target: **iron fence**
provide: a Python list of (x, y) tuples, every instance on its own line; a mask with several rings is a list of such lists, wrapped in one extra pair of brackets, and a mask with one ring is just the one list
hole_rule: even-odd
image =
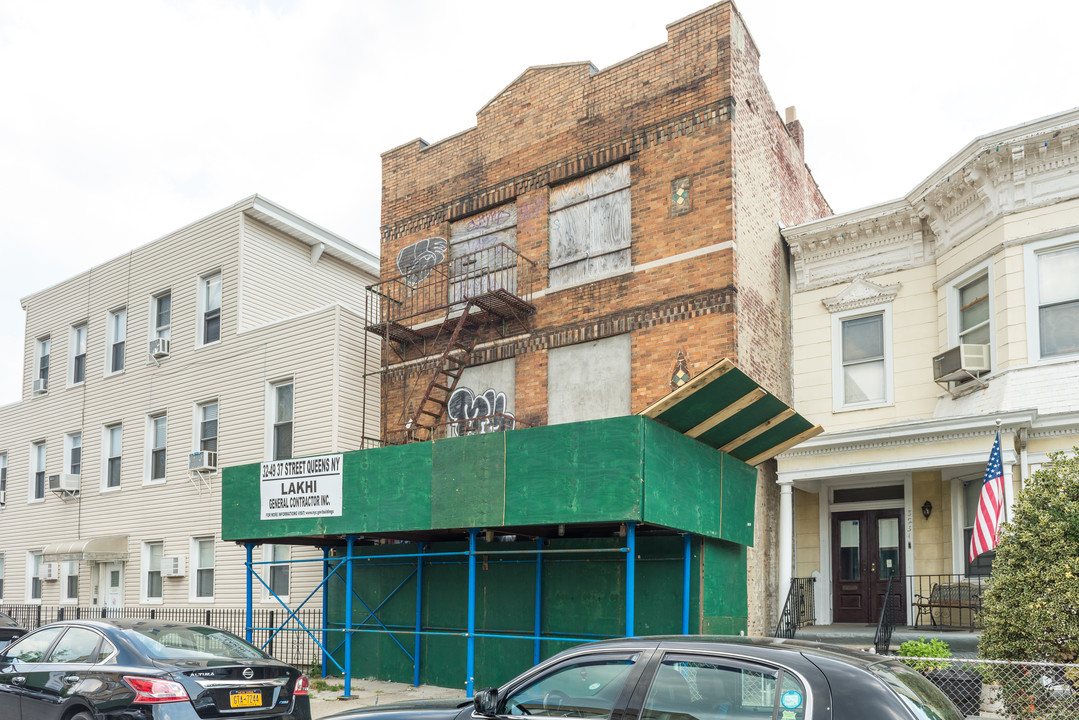
[(1038, 662), (948, 658), (889, 657), (889, 661), (897, 658), (918, 672), (943, 691), (966, 717), (1005, 718), (1009, 720), (1073, 720), (1079, 717), (1079, 665)]
[[(60, 620), (106, 618), (124, 618), (169, 620), (182, 623), (206, 625), (244, 637), (246, 632), (246, 612), (244, 608), (155, 607), (141, 606), (108, 607), (102, 606), (49, 606), (32, 604), (18, 605), (0, 605), (0, 611), (9, 615), (21, 626), (29, 630)], [(314, 639), (303, 628), (315, 631), (322, 628), (322, 608), (301, 608), (291, 613), (281, 608), (253, 608), (252, 643), (282, 661), (308, 669), (321, 664), (321, 651)]]

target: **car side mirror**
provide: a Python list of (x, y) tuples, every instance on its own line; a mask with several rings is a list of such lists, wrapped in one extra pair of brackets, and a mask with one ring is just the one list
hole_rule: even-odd
[(475, 694), (473, 700), (474, 708), (477, 714), (487, 717), (496, 717), (498, 709), (498, 689), (494, 687), (490, 687), (479, 690)]

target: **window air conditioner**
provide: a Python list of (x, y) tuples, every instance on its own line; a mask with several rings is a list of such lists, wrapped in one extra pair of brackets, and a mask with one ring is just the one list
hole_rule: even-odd
[(189, 470), (194, 471), (214, 471), (218, 470), (217, 451), (201, 451), (193, 453), (189, 456)]
[(989, 345), (981, 344), (961, 344), (933, 358), (934, 381), (939, 382), (962, 380), (990, 371), (990, 358)]
[(41, 564), (41, 579), (45, 581), (55, 581), (59, 579), (59, 572), (60, 564), (55, 562), (50, 562)]
[(149, 355), (154, 359), (159, 359), (168, 357), (170, 353), (170, 339), (159, 338), (149, 341)]
[(185, 573), (184, 558), (172, 556), (174, 557), (163, 557), (161, 561), (161, 570), (164, 577), (184, 577)]
[(43, 393), (47, 392), (48, 386), (48, 382), (47, 378), (41, 378), (33, 380), (33, 393)]
[(64, 474), (52, 475), (48, 476), (48, 489), (53, 492), (65, 492), (74, 493), (79, 491), (80, 487), (80, 475), (65, 473)]
[(0, 490), (0, 507), (4, 506), (6, 503), (6, 490)]

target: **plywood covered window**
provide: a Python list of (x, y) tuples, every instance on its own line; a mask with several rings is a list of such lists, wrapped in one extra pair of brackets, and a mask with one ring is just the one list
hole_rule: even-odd
[(516, 260), (517, 236), (517, 208), (514, 202), (456, 222), (450, 225), (449, 303), (460, 303), (469, 298), (500, 289), (516, 294), (517, 276)]
[(549, 284), (552, 289), (573, 286), (629, 271), (631, 267), (630, 163), (621, 163), (558, 187), (551, 190), (549, 204)]

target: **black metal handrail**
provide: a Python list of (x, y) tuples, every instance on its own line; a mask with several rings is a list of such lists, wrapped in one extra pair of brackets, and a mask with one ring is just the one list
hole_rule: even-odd
[(815, 624), (815, 597), (812, 584), (816, 578), (792, 578), (784, 606), (775, 633), (775, 637), (793, 638), (798, 628)]
[(888, 654), (891, 640), (895, 625), (895, 612), (893, 608), (893, 598), (892, 587), (895, 576), (890, 575), (888, 581), (875, 636), (874, 643), (876, 653), (881, 655)]

